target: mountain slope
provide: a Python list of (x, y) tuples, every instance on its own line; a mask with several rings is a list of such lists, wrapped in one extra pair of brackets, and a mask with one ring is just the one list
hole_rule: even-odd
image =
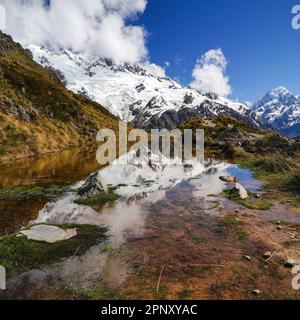
[(64, 149), (73, 146), (78, 146), (88, 139), (94, 139), (98, 129), (105, 127), (116, 128), (119, 120), (100, 105), (89, 100), (66, 89), (57, 75), (53, 70), (44, 68), (32, 60), (31, 52), (23, 49), (19, 44), (14, 42), (10, 36), (0, 33), (0, 152), (1, 161), (13, 158), (20, 158)]
[(171, 128), (193, 116), (216, 116), (224, 114), (252, 123), (252, 119), (247, 116), (248, 107), (238, 102), (233, 102), (225, 98), (219, 97), (214, 94), (204, 94), (190, 88), (185, 88), (170, 78), (157, 76), (148, 72), (141, 66), (125, 64), (115, 64), (110, 60), (78, 54), (65, 50), (53, 51), (33, 45), (29, 47), (35, 60), (42, 65), (56, 69), (61, 78), (70, 90), (84, 95), (108, 108), (110, 112), (138, 127), (148, 128), (150, 127)]
[(300, 97), (292, 94), (287, 89), (283, 87), (279, 87), (267, 93), (263, 98), (253, 105), (252, 116), (256, 119), (277, 130), (289, 136), (295, 136), (300, 135)]

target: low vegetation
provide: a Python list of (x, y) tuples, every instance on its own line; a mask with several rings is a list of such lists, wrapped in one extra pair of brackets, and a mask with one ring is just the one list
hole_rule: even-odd
[(106, 285), (99, 281), (92, 286), (88, 288), (77, 289), (77, 290), (73, 289), (69, 289), (69, 294), (74, 298), (79, 299), (98, 300), (96, 301), (103, 300), (126, 300), (126, 296), (121, 296), (115, 291), (117, 290), (108, 289)]
[(32, 269), (41, 268), (55, 262), (57, 262), (66, 257), (79, 256), (83, 255), (90, 247), (104, 241), (107, 237), (106, 235), (107, 229), (101, 227), (89, 225), (62, 225), (58, 226), (65, 229), (73, 228), (77, 228), (78, 235), (68, 240), (51, 244), (37, 241), (30, 240), (25, 236), (19, 236), (17, 233), (2, 237), (0, 237), (0, 265), (5, 267), (9, 278), (13, 276)]
[(283, 182), (283, 189), (296, 195), (300, 195), (300, 170), (297, 170), (288, 175), (284, 181)]
[(103, 192), (93, 196), (85, 197), (81, 197), (75, 200), (75, 204), (76, 203), (80, 205), (94, 206), (107, 204), (108, 203), (112, 203), (119, 199), (119, 196), (112, 191), (110, 191), (107, 193)]
[(0, 200), (21, 201), (31, 199), (49, 199), (54, 198), (70, 190), (69, 186), (46, 185), (42, 186), (21, 186), (13, 188), (0, 188)]
[(219, 225), (225, 226), (236, 225), (240, 224), (241, 222), (241, 221), (238, 217), (238, 215), (234, 214), (228, 214), (221, 217), (218, 220)]

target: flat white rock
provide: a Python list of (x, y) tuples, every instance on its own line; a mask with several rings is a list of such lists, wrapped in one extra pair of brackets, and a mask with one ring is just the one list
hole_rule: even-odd
[(36, 225), (27, 230), (23, 230), (19, 232), (24, 235), (29, 239), (32, 240), (45, 242), (50, 243), (54, 243), (62, 241), (67, 240), (77, 235), (77, 231), (75, 227), (75, 229), (67, 229), (65, 230), (56, 226), (48, 225)]

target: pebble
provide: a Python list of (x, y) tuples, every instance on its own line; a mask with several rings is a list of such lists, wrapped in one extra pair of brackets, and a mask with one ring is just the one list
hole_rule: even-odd
[(277, 225), (280, 225), (281, 223), (282, 222), (278, 220), (277, 223)]
[(270, 252), (265, 252), (263, 256), (266, 260), (267, 259), (271, 257), (272, 253)]
[(252, 290), (252, 294), (257, 295), (257, 296), (261, 294), (261, 291), (258, 289), (254, 289), (256, 290)]
[(282, 230), (283, 227), (280, 225), (276, 228), (279, 230)]
[(247, 255), (244, 255), (243, 258), (249, 261), (251, 261), (251, 257)]
[(241, 211), (239, 209), (235, 209), (235, 213), (239, 213)]
[(296, 266), (297, 263), (292, 259), (288, 259), (285, 264), (285, 267), (288, 268), (294, 268), (292, 267)]

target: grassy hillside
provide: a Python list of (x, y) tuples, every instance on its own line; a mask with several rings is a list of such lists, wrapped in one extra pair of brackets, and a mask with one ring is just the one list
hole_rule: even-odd
[(54, 70), (46, 69), (34, 62), (29, 51), (25, 50), (18, 44), (14, 42), (11, 37), (0, 33), (0, 162), (12, 159), (17, 159), (60, 150), (83, 144), (88, 140), (94, 140), (98, 129), (106, 127), (117, 129), (118, 119), (112, 115), (104, 108), (98, 104), (89, 100), (66, 89), (59, 78), (58, 73)]

